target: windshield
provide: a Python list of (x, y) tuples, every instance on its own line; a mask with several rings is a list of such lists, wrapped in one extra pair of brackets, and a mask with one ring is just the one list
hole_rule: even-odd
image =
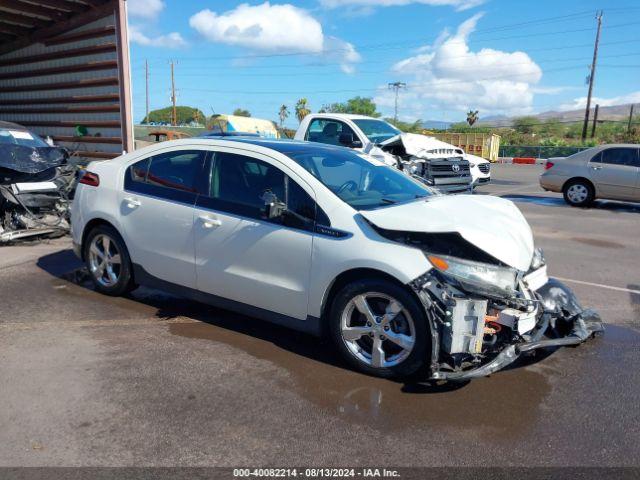
[(354, 122), (369, 139), (372, 143), (377, 144), (381, 143), (401, 133), (402, 132), (385, 121), (369, 119), (355, 119)]
[(309, 172), (347, 204), (358, 210), (365, 210), (393, 204), (406, 202), (433, 195), (433, 191), (426, 186), (397, 170), (373, 159), (349, 150), (336, 149), (329, 151), (322, 150), (288, 153), (286, 154)]
[(25, 130), (15, 130), (0, 128), (0, 145), (17, 145), (34, 148), (39, 147), (49, 147), (40, 137)]

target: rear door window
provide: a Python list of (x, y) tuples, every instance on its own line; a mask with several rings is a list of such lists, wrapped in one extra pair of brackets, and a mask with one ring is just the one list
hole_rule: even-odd
[(638, 149), (630, 148), (617, 147), (615, 148), (610, 148), (606, 149), (601, 152), (601, 163), (603, 164), (638, 167)]
[(204, 160), (207, 152), (196, 150), (182, 150), (152, 156), (135, 163), (128, 168), (125, 177), (125, 190), (187, 203), (194, 203), (197, 194), (202, 193), (207, 183), (203, 176)]

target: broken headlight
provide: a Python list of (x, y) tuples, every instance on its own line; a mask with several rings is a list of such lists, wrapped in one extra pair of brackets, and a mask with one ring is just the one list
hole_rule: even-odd
[(534, 253), (531, 265), (531, 270), (536, 270), (542, 266), (546, 264), (543, 251), (541, 248), (535, 248)]
[(464, 289), (481, 293), (493, 293), (500, 292), (508, 294), (513, 294), (517, 288), (518, 273), (515, 269), (448, 256), (442, 255), (435, 255), (425, 252), (425, 254), (432, 265), (446, 276), (451, 277), (457, 281)]

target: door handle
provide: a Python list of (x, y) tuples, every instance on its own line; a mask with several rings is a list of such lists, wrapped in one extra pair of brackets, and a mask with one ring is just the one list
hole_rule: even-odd
[(591, 168), (594, 170), (600, 170), (604, 167), (600, 166), (592, 166)]
[(201, 221), (204, 228), (211, 228), (218, 227), (222, 225), (222, 223), (219, 219), (208, 216), (203, 215), (198, 217), (200, 221)]
[(124, 199), (126, 203), (128, 208), (133, 209), (134, 209), (140, 206), (141, 204), (141, 202), (135, 198), (131, 197), (127, 197)]

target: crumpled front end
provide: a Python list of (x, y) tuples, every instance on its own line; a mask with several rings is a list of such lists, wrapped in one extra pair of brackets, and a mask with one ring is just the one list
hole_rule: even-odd
[(504, 368), (518, 359), (521, 355), (543, 348), (576, 345), (585, 341), (594, 335), (604, 331), (600, 317), (595, 311), (583, 308), (572, 291), (558, 280), (548, 278), (544, 262), (540, 253), (534, 257), (531, 269), (525, 274), (518, 274), (516, 288), (509, 293), (479, 289), (472, 284), (459, 281), (435, 268), (409, 284), (421, 300), (428, 314), (432, 335), (431, 380), (461, 381), (488, 375)]

